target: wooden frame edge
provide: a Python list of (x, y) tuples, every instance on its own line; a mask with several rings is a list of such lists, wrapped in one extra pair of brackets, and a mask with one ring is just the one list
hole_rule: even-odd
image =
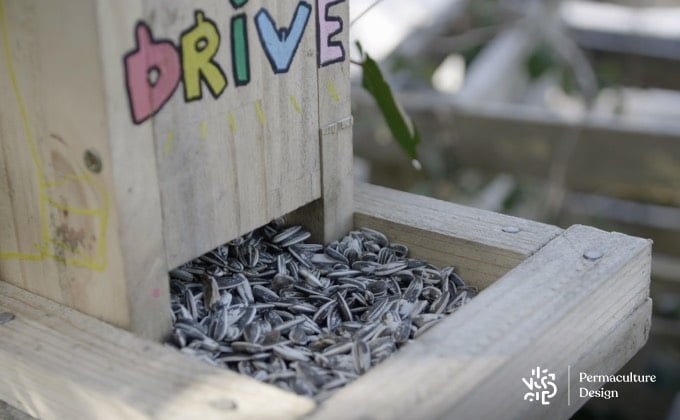
[[(527, 391), (520, 378), (531, 376), (531, 369), (542, 366), (556, 373), (556, 387), (563, 390), (567, 387), (567, 369), (570, 364), (583, 369), (599, 368), (598, 374), (614, 373), (646, 342), (649, 326), (649, 288), (651, 253), (651, 241), (576, 225), (569, 228), (482, 293), (473, 301), (409, 344), (398, 353), (325, 402), (309, 417), (314, 419), (343, 418), (440, 418), (452, 413), (461, 418), (502, 418), (510, 413), (517, 418), (540, 418), (566, 416), (578, 407), (566, 405), (566, 394), (562, 392), (550, 406), (535, 405), (523, 399)], [(600, 251), (603, 257), (593, 260), (583, 257), (589, 251)], [(626, 351), (616, 350), (625, 344)]]
[(0, 399), (36, 417), (43, 419), (88, 418), (108, 419), (197, 418), (294, 418), (313, 410), (315, 403), (310, 399), (301, 397), (224, 369), (219, 369), (182, 354), (178, 351), (144, 339), (6, 283), (0, 281), (0, 312), (14, 313), (14, 319), (0, 326)]
[(356, 228), (369, 227), (382, 231), (393, 241), (407, 245), (413, 255), (439, 266), (456, 265), (464, 279), (480, 289), (485, 288), (529, 257), (562, 232), (558, 227), (482, 210), (476, 209), (426, 197), (368, 184), (358, 183), (355, 187), (355, 205), (354, 224)]

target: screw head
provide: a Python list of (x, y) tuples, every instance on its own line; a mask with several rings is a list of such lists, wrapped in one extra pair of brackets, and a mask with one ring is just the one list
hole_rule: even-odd
[(7, 312), (3, 312), (1, 313), (0, 314), (0, 325), (4, 324), (11, 321), (15, 318), (15, 315), (13, 313)]
[(513, 234), (519, 233), (522, 230), (518, 227), (514, 226), (506, 226), (502, 228), (502, 230), (503, 232)]
[(587, 250), (583, 255), (584, 258), (591, 261), (595, 261), (598, 260), (603, 257), (603, 253), (601, 251), (597, 250)]
[(100, 173), (102, 169), (102, 162), (98, 152), (92, 149), (87, 149), (84, 153), (83, 157), (85, 165), (91, 172), (96, 173)]

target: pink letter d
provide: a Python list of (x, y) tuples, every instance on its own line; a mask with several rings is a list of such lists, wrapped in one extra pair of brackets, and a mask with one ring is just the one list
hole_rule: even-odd
[(169, 99), (176, 89), (181, 78), (181, 70), (179, 54), (174, 44), (169, 41), (153, 41), (149, 27), (141, 21), (136, 28), (136, 40), (137, 46), (136, 50), (129, 52), (125, 57), (125, 76), (132, 117), (135, 124), (140, 124), (158, 112)]

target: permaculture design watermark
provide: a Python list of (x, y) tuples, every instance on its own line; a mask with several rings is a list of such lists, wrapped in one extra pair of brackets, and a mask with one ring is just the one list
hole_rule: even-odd
[[(567, 404), (572, 405), (572, 389), (575, 388), (574, 398), (595, 398), (610, 399), (619, 397), (619, 391), (614, 389), (605, 389), (603, 385), (593, 390), (593, 384), (622, 383), (651, 383), (656, 382), (656, 375), (650, 375), (636, 374), (631, 372), (623, 374), (594, 374), (582, 371), (577, 372), (575, 376), (576, 381), (572, 384), (571, 379), (571, 365), (567, 368)], [(522, 398), (526, 401), (538, 403), (542, 405), (549, 405), (553, 399), (557, 396), (559, 377), (548, 369), (538, 366), (531, 369), (530, 375), (521, 378), (523, 384), (528, 390)]]
[(541, 369), (539, 365), (534, 369), (532, 369), (531, 374), (528, 379), (526, 378), (522, 378), (523, 382), (529, 390), (524, 396), (524, 400), (532, 401), (539, 401), (543, 405), (549, 405), (550, 401), (549, 400), (557, 394), (557, 387), (555, 383), (556, 377), (555, 373), (551, 373), (546, 369)]

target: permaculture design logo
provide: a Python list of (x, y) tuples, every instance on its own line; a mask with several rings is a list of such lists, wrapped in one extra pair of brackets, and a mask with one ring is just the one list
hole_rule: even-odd
[(538, 366), (531, 371), (531, 376), (528, 378), (522, 378), (523, 382), (529, 390), (524, 396), (524, 400), (527, 400), (531, 402), (540, 401), (542, 405), (548, 405), (550, 404), (549, 400), (555, 396), (557, 392), (557, 386), (555, 385), (556, 375), (553, 373), (549, 373), (548, 369), (542, 369)]

